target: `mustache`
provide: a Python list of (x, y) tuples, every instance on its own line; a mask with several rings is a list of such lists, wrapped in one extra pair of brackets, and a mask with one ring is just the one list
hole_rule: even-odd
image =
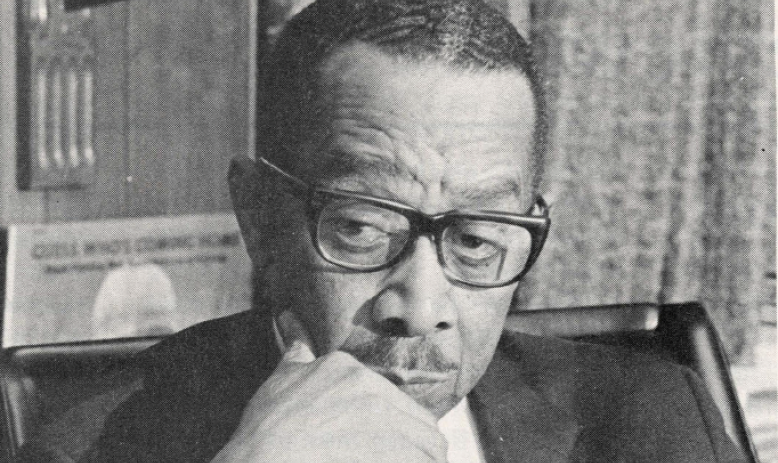
[(377, 338), (365, 341), (361, 341), (352, 345), (344, 345), (339, 349), (348, 353), (364, 364), (382, 367), (389, 369), (426, 371), (442, 373), (458, 369), (458, 362), (450, 361), (437, 345), (424, 338), (417, 338), (413, 339), (389, 337), (377, 337)]

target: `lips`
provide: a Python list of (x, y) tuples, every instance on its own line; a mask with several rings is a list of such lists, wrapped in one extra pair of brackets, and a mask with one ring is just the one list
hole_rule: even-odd
[(362, 364), (404, 390), (417, 385), (421, 391), (428, 386), (451, 381), (459, 370), (459, 363), (449, 359), (457, 357), (454, 352), (447, 353), (443, 350), (445, 339), (435, 342), (429, 337), (403, 338), (382, 337), (366, 334), (358, 336), (354, 332), (340, 349), (350, 354)]
[(399, 368), (388, 368), (380, 366), (371, 365), (367, 365), (370, 369), (379, 374), (398, 386), (421, 384), (426, 384), (442, 382), (450, 379), (454, 372), (453, 370), (440, 371), (420, 370), (411, 370)]

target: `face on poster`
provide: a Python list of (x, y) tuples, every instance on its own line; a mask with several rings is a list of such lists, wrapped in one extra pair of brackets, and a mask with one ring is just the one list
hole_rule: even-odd
[(9, 228), (3, 339), (3, 346), (9, 346), (171, 334), (200, 321), (245, 310), (250, 307), (250, 266), (234, 217), (230, 213), (171, 217), (113, 220), (44, 225), (17, 225)]

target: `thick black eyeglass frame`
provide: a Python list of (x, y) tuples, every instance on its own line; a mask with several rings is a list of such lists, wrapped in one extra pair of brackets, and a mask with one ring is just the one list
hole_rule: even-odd
[[(394, 266), (408, 254), (421, 234), (433, 236), (439, 263), (448, 277), (455, 281), (469, 286), (481, 288), (495, 288), (509, 285), (518, 281), (529, 271), (539, 255), (547, 237), (550, 224), (547, 204), (542, 197), (538, 196), (534, 204), (526, 214), (517, 214), (495, 211), (451, 211), (433, 215), (429, 215), (405, 204), (382, 198), (349, 191), (318, 188), (283, 170), (264, 158), (259, 158), (257, 166), (263, 166), (289, 182), (294, 194), (307, 200), (307, 213), (310, 235), (315, 248), (322, 258), (328, 262), (347, 269), (366, 273), (385, 269)], [(360, 200), (400, 214), (409, 220), (409, 236), (402, 250), (394, 257), (385, 263), (373, 266), (354, 265), (342, 262), (328, 255), (321, 245), (318, 238), (318, 229), (321, 212), (334, 198)], [(442, 235), (446, 228), (458, 219), (482, 220), (521, 226), (529, 231), (531, 239), (530, 253), (522, 271), (512, 279), (491, 284), (470, 282), (459, 277), (452, 273), (445, 262), (442, 246)], [(533, 210), (537, 210), (540, 215), (529, 215)]]

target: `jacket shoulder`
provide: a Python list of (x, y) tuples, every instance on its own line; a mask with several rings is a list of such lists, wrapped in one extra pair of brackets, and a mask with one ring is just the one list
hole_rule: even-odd
[(578, 450), (590, 455), (604, 455), (604, 461), (657, 461), (646, 457), (661, 455), (667, 461), (742, 461), (742, 457), (726, 435), (721, 416), (712, 398), (697, 374), (689, 368), (660, 357), (623, 348), (544, 337), (516, 334), (501, 339), (501, 349), (517, 361), (528, 382), (540, 390), (549, 391), (548, 399), (573, 410), (582, 427), (578, 443)]
[(85, 461), (148, 462), (156, 461), (183, 462), (209, 461), (228, 439), (237, 425), (243, 410), (255, 391), (272, 372), (278, 357), (277, 346), (268, 339), (269, 327), (263, 318), (254, 313), (243, 313), (198, 324), (166, 339), (139, 355), (138, 360), (145, 372), (143, 387), (131, 396), (109, 416), (101, 438), (89, 453)]
[(140, 354), (137, 361), (146, 370), (146, 381), (148, 385), (172, 383), (181, 385), (186, 384), (185, 378), (197, 383), (215, 376), (220, 376), (230, 370), (238, 370), (232, 374), (266, 369), (276, 355), (273, 343), (268, 343), (269, 322), (255, 312), (249, 311), (207, 321), (195, 325), (165, 339)]

